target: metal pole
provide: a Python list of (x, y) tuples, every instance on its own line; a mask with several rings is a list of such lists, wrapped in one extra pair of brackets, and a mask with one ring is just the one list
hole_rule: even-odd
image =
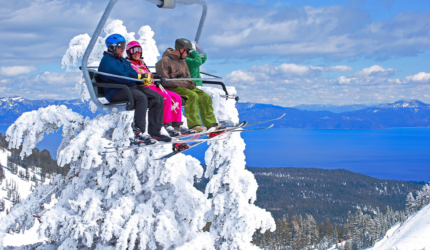
[(204, 25), (205, 20), (207, 15), (207, 5), (205, 1), (203, 1), (200, 3), (202, 6), (202, 15), (200, 20), (198, 29), (196, 34), (195, 41), (199, 43), (200, 38)]
[(99, 108), (105, 111), (114, 112), (121, 111), (125, 111), (125, 107), (118, 107), (114, 108), (103, 105), (98, 99), (95, 94), (91, 81), (87, 67), (89, 57), (99, 36), (101, 33), (110, 14), (113, 8), (117, 1), (118, 0), (110, 0), (109, 4), (108, 4), (104, 13), (95, 31), (85, 52), (82, 61), (82, 71), (85, 81), (87, 87), (90, 94), (92, 100), (97, 106)]

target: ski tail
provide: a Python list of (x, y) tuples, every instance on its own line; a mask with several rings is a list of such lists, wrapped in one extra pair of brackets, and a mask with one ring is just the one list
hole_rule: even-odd
[(273, 121), (278, 120), (282, 118), (287, 114), (285, 113), (280, 116), (281, 117), (276, 118), (263, 121), (253, 123), (245, 125), (244, 127), (246, 127), (259, 124)]

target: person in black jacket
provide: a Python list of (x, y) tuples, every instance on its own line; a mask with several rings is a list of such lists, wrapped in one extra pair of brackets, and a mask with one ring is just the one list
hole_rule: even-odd
[[(100, 75), (100, 81), (107, 83), (124, 84), (128, 85), (135, 102), (135, 115), (132, 127), (135, 134), (135, 139), (137, 143), (154, 144), (155, 140), (164, 141), (171, 141), (170, 137), (159, 134), (163, 124), (163, 112), (164, 104), (163, 97), (155, 91), (140, 85), (152, 81), (151, 75), (147, 74), (137, 74), (128, 61), (122, 57), (124, 51), (126, 47), (126, 40), (121, 34), (113, 34), (108, 37), (105, 42), (108, 49), (104, 54), (97, 71), (133, 78), (136, 78), (136, 81), (123, 79), (104, 75)], [(110, 102), (123, 101), (128, 99), (125, 89), (104, 88), (105, 98)], [(148, 118), (148, 135), (145, 134), (146, 124), (146, 114), (149, 107)]]

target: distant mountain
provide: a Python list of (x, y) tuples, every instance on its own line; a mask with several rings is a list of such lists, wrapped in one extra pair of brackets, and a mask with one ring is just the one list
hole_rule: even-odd
[[(276, 128), (299, 128), (322, 129), (378, 129), (398, 127), (430, 127), (430, 105), (416, 100), (409, 101), (400, 101), (393, 103), (383, 104), (354, 111), (335, 113), (328, 111), (312, 111), (302, 110), (295, 108), (288, 108), (267, 104), (245, 103), (237, 103), (236, 106), (240, 115), (240, 120), (245, 120), (249, 122), (254, 122), (279, 116), (284, 113), (287, 113), (285, 117), (274, 123)], [(51, 105), (64, 105), (85, 116), (92, 118), (103, 112), (100, 111), (93, 113), (88, 109), (88, 103), (84, 103), (79, 100), (30, 100), (20, 97), (11, 97), (7, 98), (0, 98), (0, 123), (5, 125), (13, 123), (22, 113), (34, 110)]]
[[(246, 168), (253, 173), (259, 185), (256, 202), (257, 206), (268, 209), (277, 220), (287, 216), (311, 214), (318, 223), (322, 223), (328, 218), (337, 225), (345, 223), (348, 217), (348, 211), (355, 212), (359, 207), (365, 213), (375, 213), (377, 206), (381, 212), (388, 206), (396, 210), (404, 210), (407, 194), (421, 189), (424, 183), (398, 181), (392, 180), (383, 180), (341, 169), (296, 168), (288, 167), (265, 168), (255, 167)], [(194, 185), (201, 190), (205, 189), (207, 179), (203, 179)]]
[(276, 128), (297, 128), (320, 129), (379, 129), (399, 127), (430, 127), (430, 105), (416, 100), (409, 101), (400, 101), (393, 103), (379, 105), (360, 110), (340, 113), (335, 113), (327, 111), (311, 111), (301, 110), (294, 108), (288, 108), (267, 104), (237, 103), (237, 107), (240, 115), (240, 120), (244, 120), (251, 122), (268, 119), (279, 116), (284, 113), (287, 115), (280, 120), (274, 123)]
[(309, 105), (303, 104), (298, 106), (292, 107), (300, 110), (315, 111), (329, 111), (335, 113), (339, 113), (353, 111), (364, 109), (370, 107), (362, 104), (346, 105), (329, 105), (319, 104)]
[(5, 124), (5, 125), (13, 123), (22, 113), (34, 110), (51, 105), (64, 105), (69, 108), (85, 116), (93, 117), (99, 113), (93, 114), (88, 108), (88, 103), (84, 103), (77, 99), (73, 100), (30, 100), (20, 97), (16, 96), (14, 97), (0, 98), (0, 124)]

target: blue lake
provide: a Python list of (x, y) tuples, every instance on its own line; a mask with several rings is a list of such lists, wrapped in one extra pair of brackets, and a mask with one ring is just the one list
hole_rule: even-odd
[[(243, 132), (242, 135), (247, 145), (245, 150), (247, 166), (258, 167), (299, 167), (314, 168), (337, 169), (341, 168), (383, 179), (388, 179), (422, 181), (430, 181), (430, 128), (399, 128), (397, 129), (371, 130), (335, 130), (313, 129), (272, 129), (263, 131)], [(61, 136), (58, 132), (47, 136), (36, 146), (41, 150), (48, 149), (55, 158), (56, 150), (61, 140)], [(203, 162), (206, 145), (187, 151), (192, 155)], [(8, 126), (0, 125), (0, 131), (4, 134)]]

